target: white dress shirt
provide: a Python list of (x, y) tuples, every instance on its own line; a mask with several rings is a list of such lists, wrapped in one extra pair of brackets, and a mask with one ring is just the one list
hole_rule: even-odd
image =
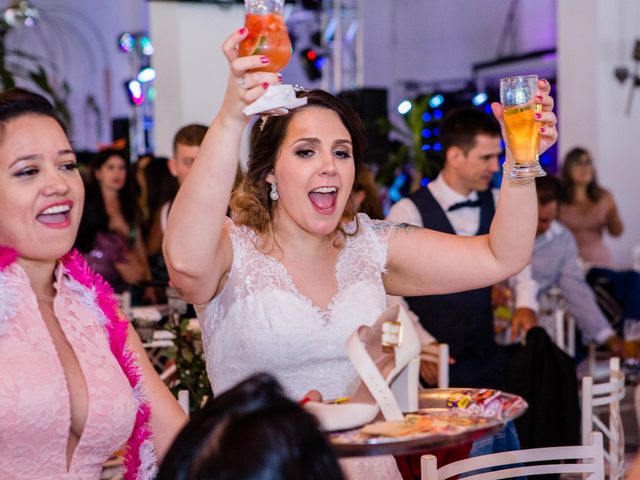
[[(467, 197), (449, 187), (441, 173), (436, 179), (428, 183), (427, 187), (445, 213), (456, 234), (462, 236), (475, 236), (480, 226), (480, 208), (462, 208), (449, 212), (448, 208), (454, 204), (469, 200), (473, 201), (478, 199), (478, 192), (472, 191)], [(538, 285), (532, 277), (530, 264), (518, 274), (512, 277), (512, 281), (516, 299), (515, 308), (529, 308), (537, 313), (538, 309), (537, 295), (538, 291)], [(386, 220), (402, 223), (406, 223), (423, 227), (422, 217), (415, 203), (408, 198), (404, 198), (392, 206)], [(494, 203), (497, 207), (500, 192), (496, 189), (492, 189)]]

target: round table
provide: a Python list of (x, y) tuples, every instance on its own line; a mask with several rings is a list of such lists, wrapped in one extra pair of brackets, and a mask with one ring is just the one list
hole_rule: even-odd
[(447, 401), (458, 396), (468, 394), (472, 396), (482, 390), (467, 388), (451, 388), (447, 389), (429, 389), (421, 391), (419, 397), (419, 413), (445, 417), (453, 413), (469, 419), (475, 424), (468, 427), (460, 427), (460, 431), (453, 433), (423, 433), (400, 438), (384, 437), (370, 437), (361, 433), (359, 428), (347, 431), (330, 433), (329, 437), (338, 456), (343, 457), (389, 455), (403, 455), (422, 452), (444, 447), (451, 447), (476, 440), (500, 431), (508, 421), (515, 419), (524, 413), (529, 405), (522, 398), (516, 395), (500, 392), (500, 400), (504, 402), (505, 407), (497, 416), (466, 415), (462, 410), (453, 410), (447, 406)]

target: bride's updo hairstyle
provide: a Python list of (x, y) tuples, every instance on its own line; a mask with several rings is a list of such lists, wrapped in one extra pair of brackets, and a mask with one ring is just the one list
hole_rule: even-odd
[[(250, 227), (260, 234), (270, 232), (273, 218), (274, 202), (269, 196), (270, 186), (265, 179), (274, 169), (289, 124), (298, 112), (314, 107), (329, 109), (337, 113), (351, 137), (356, 179), (363, 160), (366, 141), (363, 124), (357, 113), (343, 101), (323, 90), (297, 91), (297, 97), (306, 97), (308, 101), (307, 105), (292, 110), (287, 115), (267, 117), (257, 120), (252, 129), (247, 173), (240, 187), (233, 193), (230, 204), (232, 209), (234, 222)], [(344, 216), (351, 218), (354, 214), (348, 202)], [(338, 230), (343, 232), (339, 225)]]

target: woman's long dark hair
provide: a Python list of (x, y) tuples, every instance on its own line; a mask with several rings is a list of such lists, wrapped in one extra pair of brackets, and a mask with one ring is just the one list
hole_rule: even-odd
[(101, 189), (95, 173), (111, 156), (117, 156), (125, 162), (126, 178), (124, 186), (118, 193), (122, 214), (131, 228), (137, 227), (140, 217), (139, 210), (134, 191), (131, 170), (128, 162), (122, 151), (107, 149), (96, 154), (92, 160), (85, 181), (85, 204), (76, 243), (76, 248), (83, 252), (89, 252), (93, 247), (96, 235), (100, 232), (109, 232), (109, 219)]
[(167, 454), (156, 480), (342, 480), (343, 476), (335, 455), (324, 435), (319, 431), (316, 419), (296, 403), (285, 396), (276, 380), (268, 374), (256, 374), (207, 403), (201, 411), (195, 414), (179, 434)]
[(562, 203), (570, 204), (575, 201), (575, 184), (571, 176), (571, 171), (580, 161), (582, 156), (587, 156), (591, 162), (592, 176), (592, 180), (587, 186), (586, 192), (588, 197), (591, 202), (595, 203), (599, 201), (604, 193), (604, 189), (599, 186), (595, 169), (592, 162), (591, 157), (588, 151), (580, 147), (575, 147), (566, 154), (563, 164), (561, 174), (561, 180), (563, 189), (561, 199)]

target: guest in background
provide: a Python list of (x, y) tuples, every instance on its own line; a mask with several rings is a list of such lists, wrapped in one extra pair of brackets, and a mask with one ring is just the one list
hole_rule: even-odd
[(573, 234), (577, 243), (580, 257), (587, 265), (611, 268), (612, 264), (611, 252), (603, 241), (603, 233), (606, 232), (614, 237), (621, 235), (624, 228), (613, 195), (599, 185), (591, 157), (588, 151), (577, 146), (567, 154), (563, 163), (561, 177), (563, 189), (563, 193), (559, 211), (559, 219)]
[[(172, 175), (177, 178), (179, 185), (182, 185), (191, 168), (200, 149), (201, 144), (207, 131), (207, 127), (200, 124), (190, 124), (179, 129), (174, 136), (173, 145), (173, 155), (167, 163)], [(173, 198), (163, 204), (160, 214), (162, 232), (166, 231), (167, 221)], [(233, 191), (239, 186), (242, 181), (243, 175), (239, 164), (238, 165), (234, 182)]]
[[(563, 195), (559, 211), (559, 219), (574, 235), (578, 246), (579, 254), (587, 271), (587, 281), (593, 286), (599, 286), (596, 290), (600, 304), (604, 307), (610, 294), (618, 304), (621, 311), (620, 318), (611, 318), (615, 322), (622, 319), (618, 324), (618, 331), (626, 337), (633, 335), (633, 340), (640, 340), (640, 275), (634, 271), (617, 271), (612, 269), (612, 258), (610, 249), (604, 244), (603, 235), (606, 232), (615, 237), (623, 233), (623, 225), (619, 215), (613, 195), (598, 184), (595, 168), (590, 153), (577, 146), (566, 155), (562, 170)], [(634, 334), (624, 333), (625, 329)]]
[(594, 294), (587, 283), (579, 265), (578, 252), (575, 240), (570, 231), (556, 220), (561, 191), (560, 181), (552, 175), (536, 178), (538, 202), (538, 224), (531, 265), (534, 280), (538, 283), (540, 294), (545, 294), (552, 286), (557, 286), (569, 307), (569, 312), (574, 316), (584, 344), (593, 343), (606, 346), (615, 355), (622, 356), (622, 340), (616, 334), (596, 303)]
[(165, 204), (172, 201), (178, 189), (178, 182), (168, 169), (168, 159), (163, 157), (153, 157), (144, 170), (147, 197), (145, 203), (147, 205), (148, 217), (143, 226), (143, 238), (154, 284), (167, 286), (168, 276), (162, 253), (163, 231), (161, 225), (161, 213)]
[(274, 480), (278, 479), (297, 480), (341, 480), (343, 476), (333, 450), (324, 435), (319, 431), (316, 419), (297, 403), (287, 398), (276, 380), (268, 374), (257, 374), (243, 381), (214, 399), (210, 399), (201, 411), (197, 412), (179, 434), (166, 456), (159, 473), (158, 480)]
[(367, 164), (363, 164), (356, 178), (351, 194), (351, 200), (355, 212), (361, 212), (366, 213), (371, 219), (384, 219), (384, 215), (381, 201), (375, 177), (371, 169)]
[[(140, 216), (137, 201), (135, 197), (128, 164), (121, 152), (113, 150), (106, 150), (97, 154), (91, 162), (87, 181), (84, 208), (76, 245), (79, 250), (85, 254), (91, 267), (105, 278), (118, 293), (142, 282), (151, 281), (151, 274), (147, 259), (139, 222)], [(146, 288), (144, 295), (146, 300), (154, 301), (154, 290)]]

